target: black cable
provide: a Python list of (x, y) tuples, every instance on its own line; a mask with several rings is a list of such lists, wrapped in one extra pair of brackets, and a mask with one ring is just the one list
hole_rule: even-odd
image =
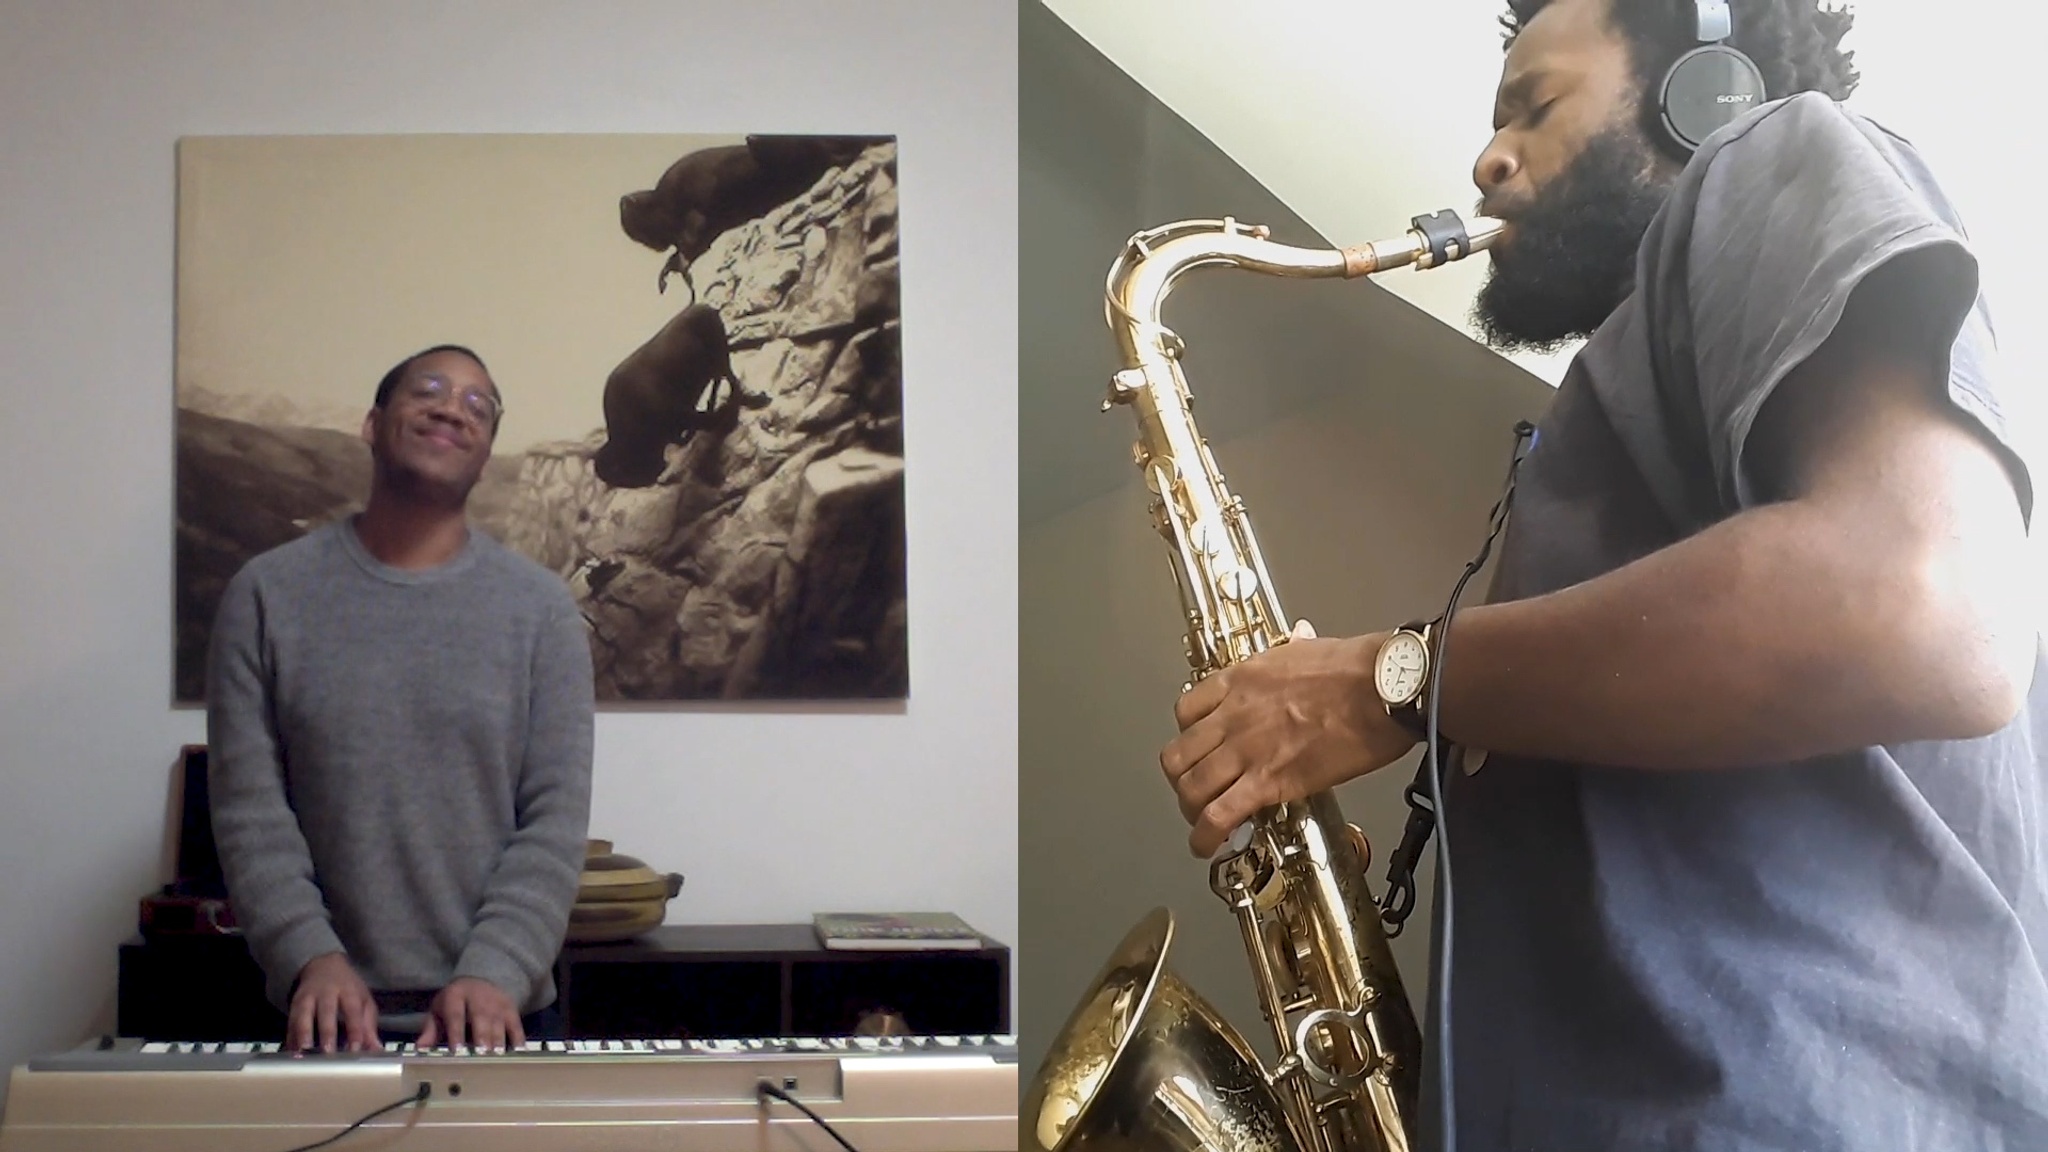
[(818, 1125), (840, 1145), (849, 1152), (859, 1152), (822, 1118), (792, 1095), (763, 1079), (757, 1083), (757, 1095), (775, 1097), (796, 1108)]
[(1441, 934), (1432, 990), (1438, 1021), (1436, 1050), (1440, 1105), (1439, 1152), (1456, 1152), (1451, 1012), (1449, 992), (1453, 929), (1452, 877), (1440, 750), (1441, 741), (1438, 712), (1447, 645), (1456, 606), (1468, 581), (1484, 566), (1506, 522), (1513, 497), (1517, 472), (1536, 442), (1536, 428), (1524, 420), (1515, 424), (1516, 444), (1502, 495), (1489, 513), (1490, 530), (1479, 551), (1455, 583), (1442, 618), (1442, 626), (1435, 631), (1435, 649), (1430, 662), (1431, 681), (1426, 729), (1425, 763), (1431, 787), (1430, 795), (1437, 837), (1438, 876), (1437, 895)]
[(422, 1082), (414, 1094), (377, 1109), (354, 1122), (341, 1132), (320, 1141), (291, 1149), (287, 1152), (311, 1152), (337, 1142), (376, 1117), (411, 1104), (421, 1104), (428, 1100), (432, 1091), (431, 1084)]

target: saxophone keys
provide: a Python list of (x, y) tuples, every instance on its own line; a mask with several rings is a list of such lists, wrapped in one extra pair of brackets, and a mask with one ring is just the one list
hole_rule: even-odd
[(1370, 841), (1360, 827), (1354, 823), (1347, 823), (1345, 827), (1358, 859), (1357, 866), (1361, 871), (1370, 867), (1372, 859)]
[(1260, 583), (1256, 574), (1245, 567), (1231, 567), (1218, 573), (1217, 581), (1222, 594), (1233, 601), (1242, 602), (1249, 600), (1257, 593)]
[(1148, 491), (1163, 499), (1173, 493), (1172, 477), (1169, 470), (1173, 466), (1170, 458), (1161, 459), (1148, 453), (1141, 442), (1134, 442), (1133, 455), (1144, 476)]
[(1190, 546), (1199, 554), (1205, 556), (1215, 556), (1221, 549), (1215, 538), (1215, 531), (1207, 520), (1197, 520), (1189, 528), (1187, 535)]
[(1128, 403), (1133, 395), (1144, 388), (1146, 381), (1144, 371), (1140, 368), (1128, 368), (1117, 371), (1111, 378), (1108, 395), (1104, 402), (1102, 410), (1106, 412), (1116, 403)]

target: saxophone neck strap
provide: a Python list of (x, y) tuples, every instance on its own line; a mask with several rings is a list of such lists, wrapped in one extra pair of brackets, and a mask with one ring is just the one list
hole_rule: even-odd
[[(1425, 711), (1431, 728), (1424, 738), (1425, 754), (1420, 758), (1414, 779), (1403, 793), (1410, 811), (1401, 841), (1389, 861), (1386, 890), (1381, 903), (1381, 919), (1389, 936), (1398, 936), (1415, 903), (1414, 873), (1433, 830), (1443, 801), (1437, 790), (1440, 776), (1432, 769), (1451, 760), (1453, 745), (1434, 729), (1434, 707)], [(1509, 519), (1519, 470), (1540, 439), (1534, 424), (1519, 420), (1515, 426), (1516, 440), (1502, 495), (1489, 514), (1489, 531), (1479, 551), (1457, 582), (1458, 590), (1483, 567)], [(1430, 685), (1425, 691), (1425, 700), (1436, 695), (1435, 679), (1448, 637), (1448, 625), (1455, 612), (1458, 593), (1455, 589), (1444, 611), (1428, 623), (1424, 632), (1430, 647)]]

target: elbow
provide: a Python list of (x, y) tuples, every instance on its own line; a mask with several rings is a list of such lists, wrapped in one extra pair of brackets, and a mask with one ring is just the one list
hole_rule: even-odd
[(1947, 675), (1950, 689), (1930, 698), (1924, 698), (1917, 709), (1918, 721), (1910, 738), (1917, 740), (1976, 740), (1994, 735), (2013, 723), (2023, 707), (2030, 680), (2011, 675), (2005, 669), (1995, 667), (1957, 668)]
[(1947, 717), (1958, 739), (1985, 738), (2005, 729), (2019, 717), (2029, 695), (2035, 669), (2035, 634), (2014, 630), (1987, 643), (1992, 650), (1973, 659), (1960, 661), (1953, 680), (1957, 687)]
[(1908, 626), (1896, 631), (1903, 649), (1894, 654), (1890, 664), (1904, 673), (1894, 685), (1893, 698), (1901, 716), (1917, 716), (1915, 739), (1967, 740), (1988, 737), (2008, 727), (2019, 717), (2031, 691), (2037, 663), (2039, 632), (2026, 603), (2032, 598), (2008, 589), (1992, 592), (1980, 587), (1962, 595), (1952, 584), (1919, 596)]

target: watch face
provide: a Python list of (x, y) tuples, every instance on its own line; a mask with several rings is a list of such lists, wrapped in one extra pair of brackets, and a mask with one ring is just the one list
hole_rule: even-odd
[(1385, 702), (1392, 706), (1404, 705), (1416, 698), (1422, 689), (1427, 669), (1428, 653), (1423, 640), (1413, 632), (1396, 632), (1381, 648), (1375, 670), (1377, 690)]

